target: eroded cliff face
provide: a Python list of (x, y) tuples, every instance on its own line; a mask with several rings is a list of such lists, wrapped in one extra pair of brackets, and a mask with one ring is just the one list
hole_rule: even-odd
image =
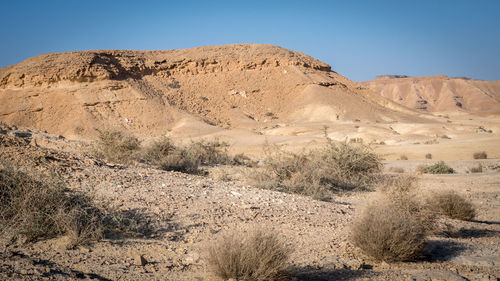
[(381, 78), (377, 77), (374, 81), (362, 82), (360, 84), (378, 93), (382, 96), (407, 107), (423, 111), (432, 112), (463, 112), (476, 114), (496, 116), (500, 115), (500, 81), (490, 81), (476, 80), (462, 77), (458, 78), (453, 78), (443, 75), (437, 75), (426, 77), (389, 77)]
[(165, 77), (180, 75), (193, 75), (220, 72), (252, 70), (283, 66), (296, 66), (323, 71), (330, 71), (330, 66), (309, 56), (272, 45), (241, 44), (241, 45), (201, 47), (184, 50), (145, 51), (101, 50), (48, 54), (42, 55), (28, 59), (18, 64), (0, 69), (0, 88), (5, 88), (49, 86), (60, 81), (79, 82), (90, 82), (106, 80), (122, 80), (130, 78), (137, 79), (150, 75)]
[(209, 127), (227, 129), (242, 128), (249, 129), (286, 122), (368, 119), (375, 121), (388, 121), (409, 118), (401, 107), (370, 93), (353, 82), (332, 71), (330, 66), (307, 55), (271, 45), (247, 44), (203, 47), (181, 50), (155, 51), (123, 51), (113, 50), (73, 52), (41, 55), (11, 66), (0, 69), (0, 121), (45, 130), (75, 138), (94, 134), (95, 128), (112, 127), (122, 128), (144, 135), (159, 135), (171, 130), (203, 130)]

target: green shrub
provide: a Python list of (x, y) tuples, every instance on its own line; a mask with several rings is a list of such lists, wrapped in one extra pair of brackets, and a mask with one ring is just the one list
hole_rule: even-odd
[(284, 280), (285, 272), (291, 251), (283, 243), (274, 233), (261, 230), (255, 230), (249, 233), (237, 232), (223, 237), (216, 242), (209, 245), (208, 250), (207, 262), (210, 270), (218, 277), (225, 280), (230, 279), (251, 281)]
[(427, 153), (425, 156), (426, 159), (432, 159), (432, 154), (431, 153)]
[(423, 171), (423, 173), (436, 174), (451, 174), (455, 173), (454, 169), (450, 167), (443, 161), (439, 161), (439, 162), (429, 166), (420, 167), (421, 171)]

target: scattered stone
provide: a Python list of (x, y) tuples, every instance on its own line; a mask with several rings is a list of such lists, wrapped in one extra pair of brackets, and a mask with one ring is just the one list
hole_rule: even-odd
[(139, 266), (145, 266), (148, 262), (144, 257), (143, 255), (136, 255), (134, 258), (134, 265)]
[(199, 261), (200, 257), (200, 255), (199, 254), (195, 252), (192, 252), (188, 254), (185, 259), (184, 262), (189, 265), (195, 264)]

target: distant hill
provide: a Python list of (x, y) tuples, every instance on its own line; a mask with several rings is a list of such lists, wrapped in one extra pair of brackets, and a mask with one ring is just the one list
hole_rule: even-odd
[(434, 112), (449, 112), (458, 111), (484, 115), (496, 115), (500, 114), (500, 81), (493, 81), (475, 80), (470, 78), (464, 77), (451, 78), (445, 75), (440, 75), (424, 77), (409, 77), (402, 75), (385, 75), (381, 76), (377, 76), (374, 81), (360, 82), (361, 85), (374, 91), (382, 96), (407, 107), (423, 111)]
[(140, 135), (157, 136), (172, 130), (177, 131), (202, 130), (209, 127), (228, 129), (250, 129), (265, 125), (271, 127), (278, 123), (337, 121), (362, 119), (377, 122), (390, 122), (398, 120), (415, 120), (414, 112), (385, 99), (331, 70), (330, 66), (307, 55), (272, 45), (248, 44), (213, 46), (179, 50), (149, 51), (99, 50), (47, 54), (34, 57), (17, 64), (0, 69), (0, 121), (51, 132), (74, 138), (85, 137), (96, 133), (95, 128), (122, 128)]

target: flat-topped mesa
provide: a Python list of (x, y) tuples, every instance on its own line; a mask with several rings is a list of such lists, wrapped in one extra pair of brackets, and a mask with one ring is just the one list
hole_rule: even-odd
[(392, 79), (403, 78), (407, 78), (411, 76), (403, 75), (377, 75), (374, 80), (383, 80)]
[(61, 81), (80, 82), (87, 82), (103, 80), (121, 80), (129, 78), (138, 79), (146, 75), (156, 75), (164, 77), (177, 74), (191, 75), (238, 70), (259, 69), (273, 67), (294, 65), (321, 71), (331, 71), (331, 66), (302, 53), (288, 50), (277, 46), (258, 44), (237, 44), (233, 45), (200, 47), (180, 50), (148, 51), (108, 50), (100, 50), (80, 51), (39, 55), (17, 64), (0, 69), (0, 88), (42, 86), (47, 86)]

